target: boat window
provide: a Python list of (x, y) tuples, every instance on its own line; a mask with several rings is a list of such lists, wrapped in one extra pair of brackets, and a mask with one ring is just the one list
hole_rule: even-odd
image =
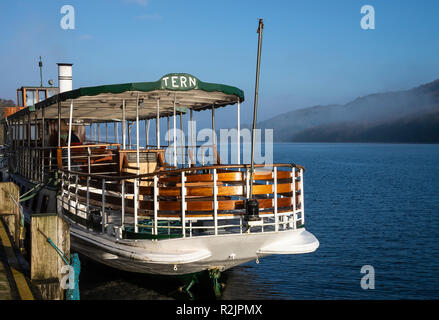
[(37, 101), (36, 90), (26, 90), (26, 106), (31, 106), (38, 102)]
[(34, 140), (35, 140), (35, 126), (33, 125), (31, 125), (31, 129), (30, 134), (31, 132), (31, 138), (29, 139)]
[(23, 106), (23, 94), (22, 90), (17, 90), (17, 105), (19, 106)]
[(51, 97), (57, 94), (57, 90), (51, 89), (48, 90), (48, 94), (47, 98)]
[(38, 90), (38, 101), (42, 101), (46, 99), (47, 98), (46, 95), (46, 90)]

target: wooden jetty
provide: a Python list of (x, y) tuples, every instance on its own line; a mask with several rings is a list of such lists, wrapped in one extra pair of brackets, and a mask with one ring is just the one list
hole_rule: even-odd
[(32, 300), (36, 299), (59, 300), (64, 299), (64, 290), (61, 285), (63, 275), (62, 270), (65, 263), (53, 246), (57, 247), (66, 257), (70, 257), (70, 240), (68, 224), (56, 214), (40, 214), (31, 216), (29, 239), (25, 238), (26, 233), (21, 219), (19, 207), (19, 191), (17, 185), (11, 182), (1, 182), (0, 187), (0, 300)]

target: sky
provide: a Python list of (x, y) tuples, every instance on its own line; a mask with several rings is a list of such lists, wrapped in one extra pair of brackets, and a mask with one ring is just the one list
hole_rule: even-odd
[[(238, 87), (245, 92), (246, 100), (242, 105), (242, 123), (251, 123), (252, 117), (256, 67), (258, 18), (264, 18), (264, 25), (259, 95), (258, 119), (263, 120), (287, 111), (320, 104), (346, 103), (358, 97), (373, 93), (408, 89), (439, 78), (439, 18), (439, 0), (347, 0), (233, 1), (107, 0), (86, 0), (4, 1), (0, 3), (0, 97), (16, 100), (15, 90), (23, 85), (40, 85), (38, 61), (42, 55), (44, 84), (51, 78), (57, 83), (57, 62), (73, 63), (73, 88), (106, 84), (157, 80), (167, 73), (189, 73), (206, 82), (221, 83)], [(61, 29), (61, 7), (69, 4), (75, 9), (75, 30)], [(375, 13), (375, 29), (362, 30), (360, 22), (363, 16), (360, 9), (365, 5), (373, 6)], [(231, 119), (236, 117), (235, 108), (223, 108), (216, 113), (218, 127), (230, 127)], [(203, 111), (199, 119), (207, 123), (211, 113)]]

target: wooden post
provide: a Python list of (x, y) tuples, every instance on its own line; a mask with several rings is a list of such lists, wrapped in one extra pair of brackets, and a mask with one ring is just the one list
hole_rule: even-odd
[(3, 220), (7, 226), (12, 238), (17, 246), (20, 242), (20, 223), (19, 206), (18, 208), (19, 200), (19, 189), (17, 185), (12, 182), (0, 182), (0, 216)]
[(45, 214), (33, 215), (31, 219), (31, 261), (30, 265), (31, 281), (40, 291), (43, 298), (51, 300), (60, 300), (64, 299), (64, 290), (61, 286), (61, 281), (65, 274), (62, 274), (62, 266), (67, 265), (54, 248), (48, 241), (49, 238), (54, 243), (56, 247), (60, 249), (69, 260), (70, 258), (70, 236), (68, 223), (56, 214)]

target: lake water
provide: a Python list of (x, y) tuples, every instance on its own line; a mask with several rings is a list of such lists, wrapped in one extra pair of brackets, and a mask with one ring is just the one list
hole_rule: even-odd
[[(225, 272), (223, 280), (226, 284), (222, 299), (439, 299), (439, 145), (371, 144), (298, 144), (274, 144), (274, 162), (302, 164), (306, 169), (304, 181), (305, 197), (306, 228), (320, 240), (320, 246), (316, 252), (310, 254), (289, 256), (269, 256), (260, 260), (260, 264), (251, 262)], [(185, 299), (174, 292), (171, 286), (167, 288), (146, 278), (127, 274), (94, 265), (86, 265), (81, 272), (81, 299)], [(363, 290), (359, 284), (364, 275), (360, 271), (363, 265), (372, 265), (375, 272), (375, 289)]]

